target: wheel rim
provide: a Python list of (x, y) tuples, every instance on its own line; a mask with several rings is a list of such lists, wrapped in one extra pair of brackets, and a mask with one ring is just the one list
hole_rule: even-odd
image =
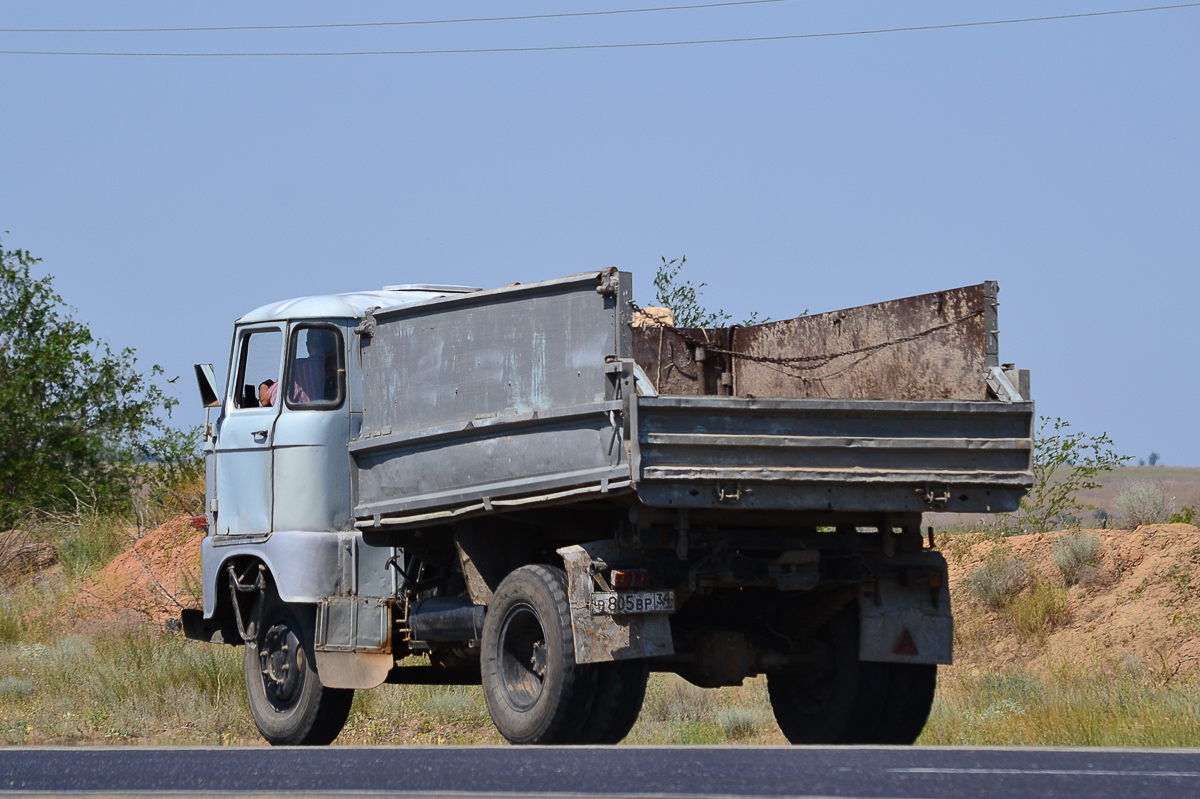
[(527, 711), (535, 705), (542, 693), (547, 669), (547, 653), (544, 629), (536, 611), (526, 603), (511, 608), (506, 616), (499, 635), (499, 670), (500, 682), (506, 702), (514, 709), (522, 712)]
[(300, 632), (291, 620), (279, 620), (268, 629), (259, 645), (259, 662), (266, 696), (277, 709), (285, 710), (295, 704), (304, 682), (306, 661), (303, 656)]

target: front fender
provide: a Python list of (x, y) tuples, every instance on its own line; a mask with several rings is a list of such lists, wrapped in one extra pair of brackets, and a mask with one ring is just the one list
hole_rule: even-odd
[(204, 607), (204, 618), (211, 619), (217, 608), (219, 579), (230, 558), (249, 556), (261, 560), (270, 572), (280, 598), (285, 602), (316, 603), (327, 597), (343, 593), (344, 583), (353, 579), (353, 571), (344, 576), (345, 566), (350, 563), (355, 533), (296, 531), (279, 531), (264, 540), (256, 542), (221, 542), (217, 536), (207, 536), (202, 541), (201, 552)]

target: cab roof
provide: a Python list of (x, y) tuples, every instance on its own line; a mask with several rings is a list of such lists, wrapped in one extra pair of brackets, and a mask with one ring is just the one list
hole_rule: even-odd
[(354, 318), (361, 319), (369, 309), (388, 309), (417, 303), (442, 296), (475, 292), (481, 289), (465, 286), (429, 284), (403, 284), (376, 290), (295, 298), (275, 302), (256, 308), (238, 319), (237, 323), (247, 323), (304, 319)]

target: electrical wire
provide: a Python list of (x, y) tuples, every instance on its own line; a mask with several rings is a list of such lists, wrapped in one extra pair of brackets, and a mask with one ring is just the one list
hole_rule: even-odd
[(1200, 2), (1187, 3), (1105, 11), (981, 21), (829, 32), (647, 42), (501, 47), (395, 50), (327, 51), (209, 52), (144, 52), (37, 50), (0, 50), (1, 55), (186, 58), (299, 57), (400, 56), (547, 52), (652, 48), (719, 44), (771, 42), (959, 29), (1114, 16), (1200, 7)]
[(416, 26), (557, 19), (570, 18), (612, 16), (656, 12), (665, 12), (794, 2), (794, 0), (726, 0), (720, 2), (610, 10), (551, 13), (507, 16), (371, 22), (306, 24), (134, 28), (0, 28), (0, 33), (155, 33), (246, 31), (299, 30)]

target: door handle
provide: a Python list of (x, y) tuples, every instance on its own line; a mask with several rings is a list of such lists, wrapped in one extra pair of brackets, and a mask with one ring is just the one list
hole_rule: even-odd
[(264, 429), (265, 430), (253, 431), (252, 430), (251, 435), (256, 438), (262, 437), (265, 438), (268, 434), (270, 430)]

